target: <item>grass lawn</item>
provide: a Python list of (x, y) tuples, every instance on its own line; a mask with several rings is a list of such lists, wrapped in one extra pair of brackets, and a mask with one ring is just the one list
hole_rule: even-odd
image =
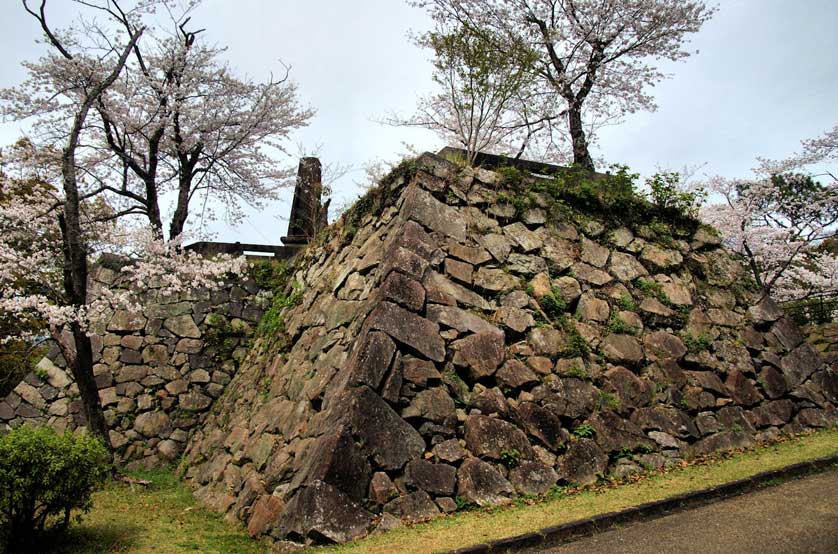
[(158, 470), (149, 472), (131, 473), (135, 478), (151, 480), (149, 487), (135, 486), (133, 490), (128, 484), (111, 482), (101, 491), (94, 494), (94, 508), (84, 518), (81, 524), (72, 526), (62, 545), (51, 551), (51, 554), (110, 554), (114, 553), (135, 554), (265, 554), (268, 550), (268, 542), (251, 540), (242, 527), (228, 523), (220, 516), (197, 505), (188, 487), (179, 481), (170, 470)]
[[(720, 484), (806, 460), (838, 454), (838, 429), (830, 429), (735, 455), (719, 456), (681, 468), (644, 476), (631, 483), (618, 486), (606, 484), (568, 494), (561, 491), (547, 499), (519, 501), (509, 506), (463, 512), (345, 545), (307, 549), (309, 554), (419, 554), (461, 547), (493, 539), (515, 535), (566, 522)], [(243, 529), (196, 505), (187, 487), (165, 470), (135, 475), (152, 481), (151, 487), (132, 490), (128, 485), (113, 483), (94, 495), (94, 508), (79, 525), (74, 526), (62, 547), (52, 552), (56, 554), (183, 554), (187, 553), (262, 554), (267, 553), (267, 543), (249, 540)]]

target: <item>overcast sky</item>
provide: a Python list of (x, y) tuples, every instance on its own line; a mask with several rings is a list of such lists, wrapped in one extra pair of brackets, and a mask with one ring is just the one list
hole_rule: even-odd
[[(692, 37), (690, 48), (700, 52), (684, 61), (662, 67), (672, 77), (653, 90), (659, 107), (657, 112), (632, 115), (623, 124), (602, 130), (595, 154), (612, 163), (622, 163), (647, 176), (659, 167), (675, 169), (704, 163), (703, 173), (746, 177), (756, 156), (783, 157), (797, 150), (801, 139), (815, 137), (838, 123), (838, 2), (831, 0), (723, 0), (717, 15)], [(391, 111), (410, 114), (418, 95), (431, 89), (429, 55), (413, 46), (406, 36), (410, 29), (422, 30), (430, 25), (424, 13), (399, 0), (207, 0), (194, 16), (195, 25), (207, 29), (203, 39), (229, 47), (225, 57), (237, 72), (260, 80), (282, 70), (279, 60), (291, 65), (303, 101), (318, 111), (310, 126), (295, 136), (308, 150), (322, 144), (322, 162), (336, 161), (357, 167), (336, 184), (334, 206), (356, 197), (364, 175), (360, 165), (374, 159), (395, 160), (404, 150), (403, 141), (423, 150), (437, 150), (443, 145), (429, 132), (382, 126), (373, 121)], [(25, 77), (19, 62), (35, 58), (44, 50), (34, 41), (41, 36), (35, 20), (14, 0), (2, 0), (0, 46), (0, 87), (13, 86)], [(290, 193), (284, 201), (260, 213), (253, 213), (236, 229), (219, 222), (211, 227), (219, 240), (275, 243), (286, 232)], [(23, 132), (20, 124), (0, 124), (0, 146), (14, 141)], [(67, 0), (51, 0), (56, 22), (68, 15), (73, 5)]]

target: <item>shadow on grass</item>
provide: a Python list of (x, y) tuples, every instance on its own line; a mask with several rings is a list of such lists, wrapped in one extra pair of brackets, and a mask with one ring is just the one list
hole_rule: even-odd
[(100, 524), (83, 524), (71, 527), (66, 533), (55, 537), (39, 551), (45, 554), (106, 554), (126, 552), (134, 545), (141, 530), (139, 526), (121, 523), (104, 525)]

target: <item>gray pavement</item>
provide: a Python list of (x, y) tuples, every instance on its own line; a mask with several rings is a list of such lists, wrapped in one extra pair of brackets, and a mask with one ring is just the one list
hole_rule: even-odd
[(702, 507), (609, 531), (558, 547), (533, 551), (545, 554), (813, 554), (838, 554), (838, 471), (833, 470), (824, 473), (789, 482)]

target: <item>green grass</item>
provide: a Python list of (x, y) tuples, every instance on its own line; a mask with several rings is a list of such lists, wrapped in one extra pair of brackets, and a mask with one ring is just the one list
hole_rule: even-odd
[[(569, 491), (558, 488), (544, 498), (526, 498), (508, 506), (466, 511), (345, 545), (306, 549), (307, 554), (416, 554), (453, 549), (522, 533), (717, 485), (802, 461), (838, 454), (838, 429), (832, 428), (791, 440), (749, 450), (743, 453), (719, 455), (671, 470), (650, 473), (626, 484), (604, 481), (595, 486)], [(269, 544), (250, 540), (242, 528), (199, 506), (186, 486), (178, 481), (171, 472), (160, 470), (132, 475), (153, 481), (147, 488), (111, 482), (101, 491), (94, 494), (94, 507), (79, 525), (74, 525), (60, 547), (49, 552), (57, 554), (266, 554)]]
[(81, 524), (72, 526), (67, 536), (61, 540), (62, 545), (50, 551), (55, 554), (197, 554), (266, 554), (269, 545), (265, 542), (251, 540), (242, 527), (225, 521), (221, 516), (198, 506), (189, 489), (168, 470), (157, 470), (152, 472), (132, 473), (134, 477), (152, 481), (149, 487), (134, 486), (134, 490), (127, 484), (111, 482), (102, 490), (94, 494), (94, 508), (83, 519)]

